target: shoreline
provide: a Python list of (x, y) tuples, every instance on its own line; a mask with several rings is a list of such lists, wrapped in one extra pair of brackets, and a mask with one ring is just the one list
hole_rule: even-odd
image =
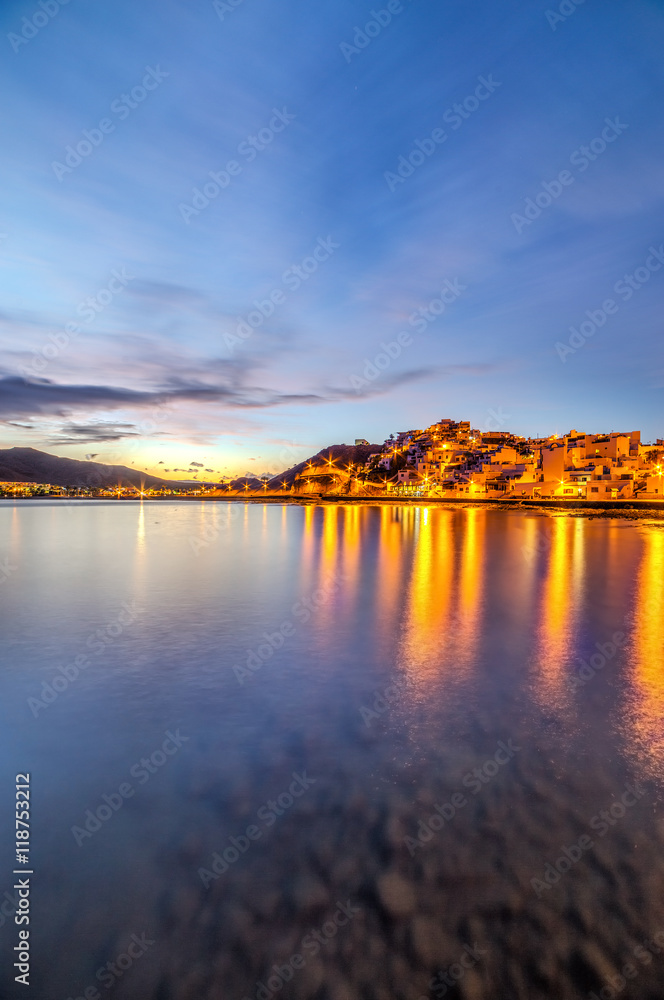
[(573, 512), (609, 511), (613, 513), (631, 516), (650, 513), (664, 515), (664, 500), (597, 500), (529, 499), (512, 500), (501, 498), (462, 498), (420, 497), (416, 498), (381, 496), (355, 496), (324, 494), (283, 495), (275, 494), (243, 496), (237, 495), (193, 496), (155, 496), (143, 498), (133, 497), (68, 497), (50, 496), (28, 497), (2, 497), (0, 501), (14, 502), (20, 500), (52, 501), (65, 503), (88, 502), (129, 502), (133, 503), (152, 502), (234, 502), (258, 504), (288, 504), (303, 506), (327, 504), (350, 505), (377, 505), (427, 507), (433, 506), (480, 507), (491, 507), (504, 510), (553, 510)]

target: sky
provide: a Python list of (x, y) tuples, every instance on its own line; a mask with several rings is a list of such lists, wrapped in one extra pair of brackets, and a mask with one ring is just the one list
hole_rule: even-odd
[(131, 465), (170, 479), (279, 472), (332, 443), (381, 442), (392, 432), (424, 427), (445, 416), (523, 435), (641, 429), (645, 442), (664, 437), (663, 389), (664, 189), (664, 5), (660, 0), (504, 1), (360, 0), (116, 0), (112, 3), (7, 0), (0, 6), (0, 163), (0, 447), (28, 446), (68, 457)]

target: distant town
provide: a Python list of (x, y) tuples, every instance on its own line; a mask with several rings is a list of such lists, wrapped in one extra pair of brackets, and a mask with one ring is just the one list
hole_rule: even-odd
[(664, 440), (642, 444), (640, 431), (589, 434), (573, 429), (567, 435), (525, 439), (505, 431), (483, 431), (471, 428), (470, 422), (442, 419), (426, 428), (403, 431), (391, 436), (381, 445), (371, 445), (364, 439), (356, 439), (354, 445), (335, 445), (278, 476), (244, 477), (224, 483), (192, 483), (139, 486), (120, 482), (116, 485), (60, 485), (10, 481), (0, 482), (0, 497), (52, 496), (126, 499), (148, 497), (277, 497), (290, 496), (442, 498), (524, 500), (550, 499), (577, 500), (663, 500)]
[(214, 493), (219, 491), (219, 486), (198, 485), (194, 486), (187, 485), (182, 488), (145, 488), (129, 485), (121, 485), (117, 487), (79, 486), (74, 485), (66, 486), (45, 483), (0, 481), (0, 497), (68, 497), (122, 499), (135, 499), (143, 497), (174, 496), (199, 496), (204, 493)]

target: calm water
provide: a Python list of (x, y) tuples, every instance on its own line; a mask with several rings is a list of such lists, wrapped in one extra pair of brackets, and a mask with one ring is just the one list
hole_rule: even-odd
[(0, 892), (7, 903), (12, 888), (14, 774), (29, 771), (32, 777), (31, 988), (14, 985), (10, 955), (18, 935), (12, 919), (0, 914), (3, 995), (56, 1000), (98, 995), (145, 1000), (270, 1000), (275, 996), (316, 1000), (411, 1000), (448, 995), (476, 1000), (622, 996), (658, 1000), (664, 995), (664, 628), (664, 528), (661, 523), (493, 510), (363, 506), (269, 506), (215, 503), (22, 502), (0, 505), (2, 643)]

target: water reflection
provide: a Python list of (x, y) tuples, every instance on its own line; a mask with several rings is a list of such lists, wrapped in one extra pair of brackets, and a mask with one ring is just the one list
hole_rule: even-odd
[(554, 518), (550, 526), (545, 522), (539, 522), (540, 531), (548, 530), (550, 534), (543, 535), (539, 546), (545, 567), (545, 573), (538, 616), (536, 661), (537, 675), (534, 685), (534, 694), (540, 704), (555, 712), (567, 710), (570, 701), (569, 674), (582, 606), (583, 592), (584, 546), (585, 537), (581, 520), (560, 516)]
[[(602, 981), (600, 968), (622, 967), (627, 925), (638, 942), (664, 924), (657, 870), (664, 842), (657, 832), (656, 793), (628, 812), (578, 867), (538, 900), (530, 882), (622, 791), (623, 781), (649, 777), (661, 788), (664, 703), (664, 531), (626, 522), (445, 506), (180, 504), (123, 502), (65, 506), (49, 503), (0, 508), (6, 540), (0, 549), (17, 568), (2, 589), (3, 635), (11, 646), (0, 702), (0, 756), (10, 776), (27, 767), (40, 776), (35, 832), (48, 876), (39, 899), (39, 995), (77, 996), (138, 924), (155, 932), (155, 976), (127, 982), (127, 997), (255, 996), (254, 984), (326, 916), (316, 899), (359, 899), (367, 917), (349, 926), (348, 967), (331, 947), (323, 956), (328, 983), (364, 963), (368, 979), (356, 986), (339, 979), (333, 996), (423, 996), (436, 969), (450, 968), (468, 939), (494, 943), (484, 985), (460, 984), (472, 996), (582, 996)], [(189, 739), (178, 754), (81, 850), (70, 829), (178, 726)], [(203, 891), (196, 870), (255, 817), (258, 806), (288, 789), (294, 771), (315, 776), (315, 785), (216, 883)], [(508, 738), (522, 749), (468, 803), (411, 856), (402, 839), (451, 794)], [(123, 602), (135, 602), (141, 613), (90, 664), (35, 720), (26, 707), (98, 631), (115, 622)], [(584, 686), (571, 691), (568, 677), (621, 627), (630, 643)], [(590, 982), (578, 954), (598, 955), (598, 942), (606, 944)], [(557, 941), (559, 981), (538, 961), (549, 960), (551, 940)], [(294, 624), (284, 642), (266, 645), (286, 621)], [(209, 983), (190, 980), (191, 965), (208, 970)], [(391, 687), (398, 697), (379, 706), (375, 695)], [(662, 996), (646, 983), (643, 967), (640, 996)], [(183, 987), (169, 962), (175, 955), (181, 963)], [(233, 665), (253, 664), (241, 678)], [(428, 955), (439, 935), (442, 951)], [(403, 900), (414, 913), (401, 919)], [(61, 889), (71, 888), (63, 911)], [(359, 709), (378, 705), (369, 718)]]
[(482, 623), (481, 619), (484, 584), (484, 550), (486, 519), (485, 512), (480, 509), (468, 509), (463, 512), (462, 544), (459, 577), (459, 619), (457, 631), (456, 656), (458, 664), (464, 671), (468, 670), (476, 659), (481, 635)]
[(664, 530), (651, 529), (643, 534), (644, 548), (638, 574), (633, 615), (633, 626), (630, 645), (630, 676), (631, 688), (628, 694), (625, 729), (630, 753), (638, 762), (646, 774), (661, 775), (664, 757)]
[(437, 510), (435, 517), (429, 517), (429, 511), (425, 508), (416, 512), (415, 529), (415, 546), (410, 577), (404, 603), (404, 629), (400, 659), (407, 672), (422, 685), (440, 674), (447, 659), (443, 653), (449, 648), (450, 638), (449, 616), (453, 594), (455, 570), (453, 538), (451, 528), (454, 515), (451, 511)]

